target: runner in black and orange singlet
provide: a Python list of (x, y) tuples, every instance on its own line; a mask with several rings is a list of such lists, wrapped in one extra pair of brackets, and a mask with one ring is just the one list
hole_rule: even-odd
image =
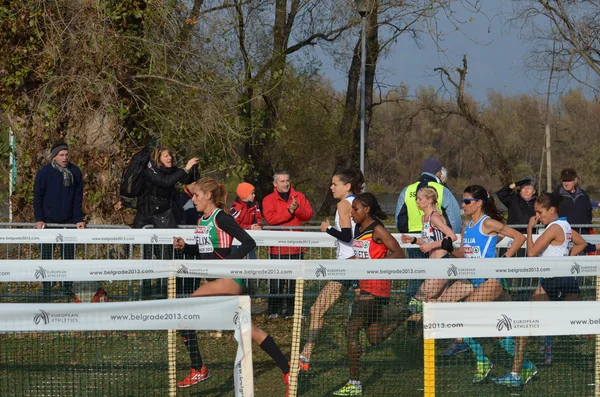
[[(407, 317), (405, 309), (389, 305), (391, 285), (390, 280), (359, 280), (360, 293), (356, 294), (347, 332), (348, 342), (348, 356), (350, 367), (350, 380), (346, 385), (332, 394), (336, 396), (362, 396), (362, 386), (360, 382), (360, 356), (361, 352), (360, 335), (361, 329), (365, 329), (370, 345), (378, 345), (390, 336)], [(352, 203), (352, 217), (356, 224), (355, 237), (353, 245), (354, 255), (358, 259), (404, 258), (404, 252), (397, 241), (386, 229), (380, 220), (387, 217), (379, 205), (375, 196), (371, 193), (360, 193)]]

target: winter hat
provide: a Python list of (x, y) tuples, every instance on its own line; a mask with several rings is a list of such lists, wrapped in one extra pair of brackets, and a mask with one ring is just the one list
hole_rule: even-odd
[(423, 161), (421, 168), (422, 172), (425, 172), (430, 173), (435, 175), (438, 172), (442, 169), (442, 164), (440, 160), (435, 158), (428, 158)]
[(572, 168), (566, 168), (561, 171), (560, 178), (563, 181), (573, 181), (576, 177), (577, 179), (577, 174), (575, 170)]
[(255, 189), (255, 187), (251, 184), (246, 182), (242, 182), (237, 186), (236, 191), (237, 196), (242, 200), (245, 200)]

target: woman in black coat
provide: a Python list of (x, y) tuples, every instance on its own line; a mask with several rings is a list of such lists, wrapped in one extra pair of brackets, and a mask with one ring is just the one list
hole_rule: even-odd
[[(195, 157), (189, 160), (184, 168), (175, 167), (175, 157), (171, 148), (157, 146), (152, 151), (148, 165), (143, 172), (144, 189), (141, 197), (137, 200), (136, 215), (134, 221), (134, 228), (142, 228), (150, 224), (153, 228), (177, 228), (178, 226), (175, 214), (176, 206), (174, 199), (177, 193), (176, 183), (190, 183), (197, 178), (197, 166), (199, 159)], [(143, 259), (152, 259), (154, 255), (158, 259), (174, 259), (173, 245), (160, 245), (144, 245), (143, 254)], [(152, 279), (145, 279), (142, 283), (142, 296), (149, 299), (152, 295)], [(158, 292), (162, 295), (166, 294), (166, 279), (159, 281), (157, 285)]]
[(199, 159), (195, 157), (188, 161), (185, 168), (179, 168), (174, 165), (175, 161), (175, 157), (172, 150), (169, 148), (158, 146), (153, 149), (148, 167), (143, 172), (144, 188), (144, 192), (138, 202), (136, 210), (137, 212), (134, 221), (134, 228), (141, 228), (147, 225), (151, 225), (155, 228), (177, 228), (177, 222), (173, 212), (173, 202), (177, 191), (176, 187), (177, 183), (187, 184), (196, 179), (194, 174), (197, 173), (197, 166)]
[(528, 177), (505, 186), (498, 191), (497, 195), (499, 199), (508, 209), (508, 214), (507, 225), (518, 225), (516, 224), (526, 225), (522, 228), (515, 228), (518, 232), (526, 233), (526, 227), (531, 217), (535, 215), (534, 206), (536, 195), (535, 185), (537, 184), (536, 178)]

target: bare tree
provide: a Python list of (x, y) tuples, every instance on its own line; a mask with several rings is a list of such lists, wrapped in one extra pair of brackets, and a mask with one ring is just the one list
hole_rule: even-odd
[(512, 2), (515, 14), (510, 21), (521, 28), (522, 36), (532, 43), (531, 60), (530, 65), (534, 70), (547, 72), (551, 69), (558, 74), (566, 75), (592, 90), (596, 93), (600, 93), (600, 2), (596, 0), (573, 1), (569, 0), (529, 0), (525, 1)]

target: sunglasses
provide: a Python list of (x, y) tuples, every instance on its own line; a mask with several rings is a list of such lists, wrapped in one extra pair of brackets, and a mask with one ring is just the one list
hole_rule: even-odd
[(468, 205), (472, 202), (474, 201), (478, 201), (481, 199), (473, 198), (465, 198), (462, 200), (463, 204)]

